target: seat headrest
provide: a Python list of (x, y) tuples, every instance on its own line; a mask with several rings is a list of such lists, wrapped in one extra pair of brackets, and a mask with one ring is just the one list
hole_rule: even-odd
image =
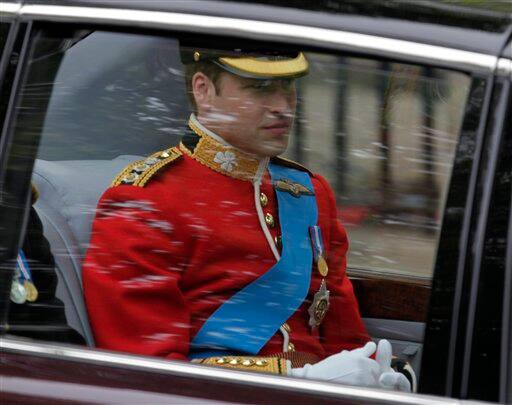
[(38, 159), (35, 164), (33, 176), (33, 180), (40, 194), (37, 204), (41, 206), (47, 205), (51, 207), (65, 218), (79, 245), (79, 251), (84, 254), (88, 244), (95, 211), (99, 199), (115, 177), (122, 169), (132, 162), (142, 158), (139, 156), (124, 155), (111, 160), (89, 160), (47, 161)]

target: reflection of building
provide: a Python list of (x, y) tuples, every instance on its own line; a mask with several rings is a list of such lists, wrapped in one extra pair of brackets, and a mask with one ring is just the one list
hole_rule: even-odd
[(381, 229), (404, 226), (415, 232), (429, 230), (434, 232), (429, 243), (431, 250), (435, 247), (443, 207), (469, 83), (469, 78), (462, 74), (401, 64), (388, 64), (356, 58), (336, 58), (331, 55), (308, 55), (311, 63), (311, 74), (299, 84), (301, 99), (296, 136), (290, 149), (291, 157), (302, 161), (314, 170), (324, 174), (335, 188), (342, 212), (363, 207), (372, 214), (364, 224)]

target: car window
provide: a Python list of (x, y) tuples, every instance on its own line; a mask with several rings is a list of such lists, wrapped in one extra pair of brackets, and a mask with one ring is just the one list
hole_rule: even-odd
[[(38, 31), (32, 46), (30, 63), (17, 113), (14, 141), (39, 138), (32, 178), (32, 204), (16, 282), (25, 288), (11, 306), (12, 333), (50, 340), (61, 340), (133, 353), (265, 371), (270, 367), (299, 368), (333, 354), (362, 346), (369, 340), (346, 269), (431, 278), (446, 195), (470, 80), (464, 73), (359, 57), (315, 52), (276, 45), (214, 38), (187, 38), (74, 29)], [(265, 360), (233, 355), (240, 353), (259, 353)], [(237, 303), (236, 317), (226, 303)], [(32, 270), (33, 277), (22, 272), (23, 265)]]
[[(349, 231), (351, 246), (348, 267), (427, 277), (431, 277), (446, 193), (469, 84), (468, 76), (443, 70), (356, 58), (311, 54), (311, 75), (299, 83), (301, 95), (294, 137), (286, 155), (323, 174), (334, 185), (340, 217)], [(144, 155), (177, 143), (189, 112), (185, 95), (184, 77), (177, 53), (178, 42), (154, 37), (96, 32), (69, 46), (65, 51), (44, 58), (62, 58), (43, 126), (39, 156), (41, 160), (112, 159), (120, 155)], [(85, 62), (91, 53), (97, 56), (97, 63), (89, 68)], [(47, 38), (46, 43), (62, 40)], [(109, 49), (103, 43), (112, 43)]]

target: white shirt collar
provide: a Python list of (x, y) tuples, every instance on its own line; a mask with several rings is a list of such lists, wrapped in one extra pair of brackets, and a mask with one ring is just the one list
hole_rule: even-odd
[(254, 161), (258, 162), (257, 168), (255, 173), (251, 177), (253, 183), (261, 184), (262, 178), (268, 166), (270, 160), (271, 159), (267, 157), (263, 158), (258, 158), (255, 156), (242, 151), (239, 149), (231, 145), (220, 136), (207, 128), (199, 122), (197, 118), (193, 112), (189, 119), (189, 124), (193, 130), (197, 133), (197, 129), (204, 134), (216, 141), (224, 147), (240, 153), (245, 156)]
[(231, 145), (220, 136), (215, 133), (207, 128), (199, 122), (195, 114), (193, 112), (190, 116), (190, 122), (197, 127), (202, 131), (220, 143), (225, 146), (231, 147), (235, 148)]

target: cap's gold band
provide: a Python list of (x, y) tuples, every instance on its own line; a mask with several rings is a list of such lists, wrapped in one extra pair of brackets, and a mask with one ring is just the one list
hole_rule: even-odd
[(277, 78), (282, 77), (296, 77), (304, 75), (308, 72), (309, 64), (302, 51), (296, 58), (283, 60), (267, 60), (251, 57), (223, 57), (219, 58), (219, 62), (231, 68), (250, 75), (266, 77), (273, 77)]

